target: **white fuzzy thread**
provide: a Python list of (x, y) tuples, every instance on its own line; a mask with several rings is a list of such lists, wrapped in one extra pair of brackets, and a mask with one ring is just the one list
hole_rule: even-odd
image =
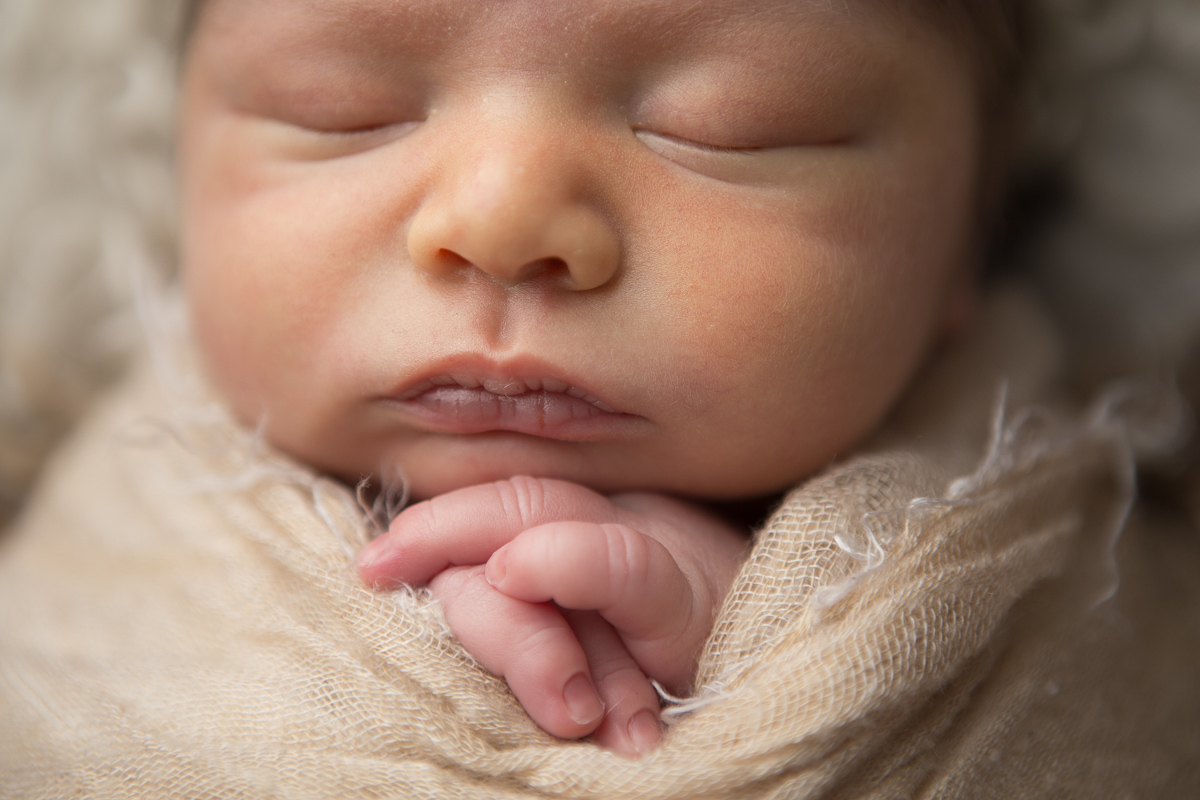
[[(1096, 606), (1113, 597), (1120, 582), (1114, 549), (1136, 499), (1136, 457), (1163, 454), (1182, 442), (1192, 427), (1186, 404), (1173, 386), (1157, 388), (1143, 382), (1128, 380), (1113, 383), (1082, 416), (1082, 423), (1057, 425), (1047, 409), (1037, 406), (1026, 407), (1009, 419), (1007, 381), (1001, 385), (992, 418), (991, 433), (983, 460), (974, 472), (951, 481), (943, 497), (923, 497), (912, 499), (904, 510), (874, 512), (861, 519), (861, 542), (853, 542), (839, 532), (830, 537), (836, 546), (862, 566), (852, 574), (814, 592), (812, 603), (820, 611), (838, 604), (887, 562), (887, 549), (897, 536), (876, 522), (880, 517), (901, 512), (904, 522), (901, 535), (908, 533), (911, 522), (944, 510), (982, 502), (992, 495), (983, 488), (1000, 480), (1004, 475), (1029, 469), (1047, 454), (1086, 441), (1107, 442), (1117, 447), (1117, 475), (1122, 502), (1109, 525), (1105, 551), (1110, 579), (1095, 601)], [(1156, 406), (1147, 414), (1138, 415), (1136, 406), (1150, 400)]]
[(384, 481), (384, 485), (372, 496), (373, 485), (370, 479), (363, 479), (356, 487), (355, 494), (359, 507), (363, 513), (364, 523), (372, 529), (376, 537), (386, 532), (389, 528), (391, 523), (409, 503), (411, 495), (409, 482), (403, 472), (396, 468), (391, 479)]
[[(862, 519), (862, 537), (864, 541), (860, 543), (851, 543), (841, 534), (834, 534), (832, 540), (839, 549), (861, 565), (860, 569), (853, 574), (828, 586), (820, 588), (814, 593), (812, 602), (817, 609), (824, 610), (836, 605), (860, 584), (867, 576), (881, 568), (887, 562), (887, 546), (891, 544), (895, 537), (895, 533), (888, 533), (884, 527), (875, 524), (881, 512), (865, 515)], [(904, 528), (907, 532), (907, 519)]]
[(729, 685), (734, 678), (753, 667), (753, 659), (749, 659), (727, 669), (714, 679), (698, 690), (695, 696), (686, 698), (671, 694), (657, 681), (651, 679), (651, 684), (657, 693), (662, 709), (660, 713), (662, 719), (668, 725), (676, 723), (686, 716), (708, 706), (733, 699), (744, 692), (746, 688), (730, 689)]

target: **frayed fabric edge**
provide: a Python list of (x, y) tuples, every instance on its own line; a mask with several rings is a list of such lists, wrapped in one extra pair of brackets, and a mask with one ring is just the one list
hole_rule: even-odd
[[(887, 564), (891, 544), (909, 533), (911, 524), (927, 521), (929, 515), (981, 503), (993, 494), (988, 488), (1009, 474), (1032, 468), (1040, 459), (1091, 440), (1115, 444), (1121, 502), (1109, 525), (1103, 546), (1110, 578), (1092, 602), (1093, 608), (1112, 598), (1120, 584), (1115, 549), (1136, 498), (1137, 460), (1169, 453), (1185, 441), (1192, 428), (1186, 403), (1173, 385), (1156, 386), (1147, 381), (1124, 380), (1112, 384), (1074, 420), (1059, 420), (1044, 406), (1030, 406), (1010, 415), (1007, 381), (999, 386), (991, 420), (989, 440), (978, 468), (949, 482), (942, 496), (915, 497), (902, 508), (880, 510), (862, 516), (856, 538), (845, 531), (830, 535), (835, 546), (861, 566), (851, 574), (814, 592), (810, 601), (820, 615), (845, 600)], [(674, 722), (709, 705), (734, 699), (740, 691), (730, 689), (735, 677), (745, 675), (755, 665), (742, 661), (726, 670), (722, 677), (698, 688), (693, 698), (674, 697), (658, 686), (664, 718)], [(1138, 406), (1151, 406), (1152, 413), (1138, 415)]]
[(1112, 580), (1096, 601), (1096, 606), (1113, 597), (1120, 581), (1114, 551), (1136, 497), (1137, 460), (1165, 454), (1180, 446), (1190, 433), (1193, 425), (1185, 402), (1173, 384), (1157, 387), (1148, 382), (1130, 379), (1114, 382), (1074, 421), (1059, 422), (1047, 408), (1034, 405), (1022, 409), (1010, 417), (1008, 382), (1001, 383), (992, 417), (990, 439), (977, 470), (951, 481), (942, 497), (918, 497), (910, 501), (904, 509), (897, 509), (904, 521), (902, 530), (890, 532), (872, 523), (883, 511), (862, 518), (862, 544), (852, 545), (842, 533), (832, 534), (834, 545), (863, 566), (857, 572), (814, 592), (813, 605), (822, 611), (838, 604), (886, 563), (891, 542), (908, 531), (910, 523), (928, 514), (978, 503), (990, 496), (988, 489), (1006, 475), (1029, 469), (1049, 454), (1077, 446), (1086, 441), (1106, 441), (1118, 447), (1118, 474), (1122, 499), (1120, 513), (1114, 518), (1105, 545)]

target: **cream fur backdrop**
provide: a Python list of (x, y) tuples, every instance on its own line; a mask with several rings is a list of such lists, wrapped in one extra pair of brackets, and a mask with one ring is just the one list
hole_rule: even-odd
[(12, 514), (48, 453), (103, 388), (120, 374), (141, 341), (133, 297), (137, 280), (150, 276), (165, 277), (173, 272), (174, 204), (171, 163), (172, 112), (181, 3), (156, 0), (3, 0), (0, 4), (0, 519)]
[[(13, 514), (49, 452), (98, 394), (121, 373), (142, 340), (134, 297), (174, 275), (175, 200), (171, 166), (173, 105), (183, 0), (0, 0), (0, 520)], [(1021, 264), (1033, 272), (1077, 351), (1082, 376), (1090, 381), (1162, 364), (1185, 370), (1200, 341), (1200, 5), (1192, 0), (1039, 0), (1039, 59), (1029, 93), (1031, 131), (1024, 158), (1027, 173), (1053, 171), (1063, 178), (1068, 203), (1031, 250), (1021, 250)]]

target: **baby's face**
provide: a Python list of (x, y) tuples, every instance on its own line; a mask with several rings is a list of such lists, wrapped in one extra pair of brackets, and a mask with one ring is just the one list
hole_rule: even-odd
[(749, 496), (784, 488), (852, 446), (879, 422), (968, 292), (979, 174), (977, 91), (967, 57), (938, 31), (865, 0), (832, 3), (798, 0), (208, 0), (188, 56), (181, 127), (185, 277), (194, 326), (211, 375), (242, 420), (265, 423), (269, 440), (311, 465), (347, 479), (403, 472), (417, 498), (517, 473), (571, 479), (598, 490), (648, 489), (711, 497)]

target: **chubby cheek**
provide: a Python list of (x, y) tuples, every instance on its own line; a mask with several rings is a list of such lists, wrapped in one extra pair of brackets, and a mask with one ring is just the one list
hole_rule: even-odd
[(328, 351), (338, 339), (336, 329), (347, 285), (337, 266), (348, 259), (334, 258), (319, 230), (329, 217), (313, 207), (307, 193), (287, 188), (251, 185), (236, 158), (197, 159), (185, 174), (184, 275), (193, 326), (210, 375), (244, 421), (254, 424), (263, 416), (282, 423), (304, 415), (318, 394), (307, 390), (335, 360)]
[(775, 435), (783, 424), (808, 438), (871, 413), (863, 408), (877, 402), (872, 396), (886, 390), (883, 386), (864, 386), (866, 377), (879, 378), (892, 365), (875, 363), (883, 354), (872, 344), (881, 331), (890, 328), (879, 313), (869, 314), (861, 282), (846, 275), (854, 266), (810, 246), (787, 253), (781, 266), (772, 267), (780, 253), (764, 247), (760, 239), (757, 249), (749, 245), (739, 252), (746, 264), (721, 280), (689, 282), (675, 290), (672, 300), (682, 311), (672, 324), (670, 361), (702, 388), (693, 402), (695, 412), (718, 419), (730, 442)]
[(670, 350), (667, 360), (701, 391), (692, 394), (687, 447), (702, 447), (710, 465), (737, 464), (725, 474), (745, 481), (746, 492), (762, 491), (792, 484), (866, 436), (895, 401), (939, 329), (949, 287), (965, 262), (967, 221), (972, 184), (970, 170), (891, 175), (874, 173), (810, 204), (725, 208), (719, 225), (673, 239), (687, 244), (663, 295), (669, 322), (661, 339)]

